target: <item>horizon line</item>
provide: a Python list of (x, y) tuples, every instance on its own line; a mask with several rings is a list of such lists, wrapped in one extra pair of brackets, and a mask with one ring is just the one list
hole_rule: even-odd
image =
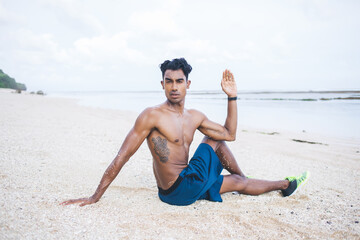
[[(360, 93), (360, 89), (358, 90), (306, 90), (308, 91), (302, 90), (261, 90), (257, 91), (255, 90), (244, 90), (236, 91), (240, 94), (262, 94), (285, 93), (293, 94), (300, 93), (353, 93)], [(156, 93), (163, 92), (163, 90), (61, 90), (59, 91), (51, 91), (48, 93), (98, 93), (102, 92), (102, 93), (106, 92), (111, 93)], [(221, 90), (188, 90), (189, 94), (193, 93), (202, 94), (210, 94), (208, 93), (217, 94), (226, 94)]]

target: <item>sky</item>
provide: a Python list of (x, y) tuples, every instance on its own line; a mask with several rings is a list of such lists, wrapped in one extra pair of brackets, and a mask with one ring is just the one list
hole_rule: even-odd
[(0, 68), (18, 82), (25, 83), (30, 91), (42, 90), (47, 92), (68, 91), (128, 91), (161, 90), (161, 75), (159, 64), (168, 59), (183, 57), (192, 65), (193, 70), (189, 76), (192, 83), (190, 88), (194, 90), (221, 90), (220, 83), (223, 70), (227, 68), (233, 72), (240, 91), (263, 91), (360, 90), (360, 1), (354, 0), (275, 0), (271, 1), (265, 0), (226, 0), (222, 1), (208, 0), (141, 0), (137, 1), (113, 0), (0, 0)]

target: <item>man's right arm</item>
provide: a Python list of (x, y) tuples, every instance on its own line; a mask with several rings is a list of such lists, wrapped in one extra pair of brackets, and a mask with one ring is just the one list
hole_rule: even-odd
[(108, 167), (105, 172), (95, 192), (91, 197), (87, 198), (72, 199), (67, 201), (60, 203), (64, 205), (79, 203), (81, 207), (82, 206), (89, 204), (95, 203), (99, 200), (113, 180), (114, 180), (122, 168), (132, 155), (136, 152), (150, 132), (154, 126), (154, 119), (152, 109), (148, 108), (141, 113), (137, 119), (134, 126), (130, 131), (124, 141), (117, 155), (112, 162)]

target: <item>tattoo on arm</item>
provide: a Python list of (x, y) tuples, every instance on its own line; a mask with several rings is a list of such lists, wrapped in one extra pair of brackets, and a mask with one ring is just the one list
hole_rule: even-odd
[(167, 141), (166, 139), (162, 139), (159, 135), (157, 138), (152, 138), (152, 142), (154, 143), (154, 149), (155, 153), (159, 156), (161, 162), (165, 163), (168, 161), (168, 157), (170, 153), (170, 151), (167, 146)]

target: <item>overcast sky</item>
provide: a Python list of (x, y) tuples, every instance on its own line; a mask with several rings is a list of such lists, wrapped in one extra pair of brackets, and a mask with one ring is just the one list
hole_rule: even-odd
[(224, 69), (228, 68), (233, 71), (237, 80), (239, 90), (311, 90), (360, 89), (360, 1), (354, 0), (323, 1), (319, 0), (295, 1), (283, 0), (215, 1), (168, 0), (164, 1), (78, 0), (0, 0), (0, 68), (18, 81), (26, 84), (29, 90), (42, 90), (50, 92), (64, 90), (161, 90), (160, 84), (161, 74), (158, 65), (165, 60), (184, 56), (193, 67), (193, 72), (188, 76), (192, 81), (191, 90), (220, 90), (219, 82)]

